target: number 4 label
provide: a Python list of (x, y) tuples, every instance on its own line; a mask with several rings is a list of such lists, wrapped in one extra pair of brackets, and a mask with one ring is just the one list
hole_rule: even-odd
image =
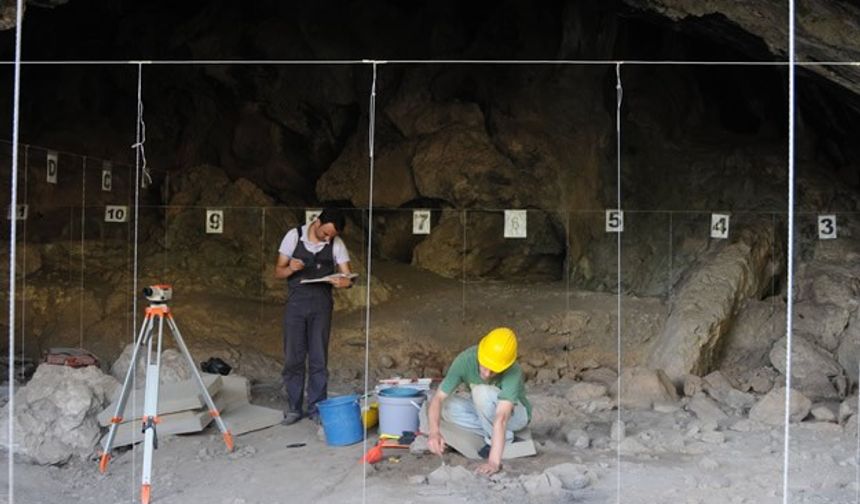
[(504, 238), (527, 238), (527, 210), (505, 210), (504, 217)]
[(128, 218), (128, 206), (110, 205), (105, 206), (105, 222), (116, 222), (120, 223), (127, 222)]
[(223, 234), (223, 210), (206, 210), (206, 234)]
[(818, 215), (818, 225), (819, 239), (823, 240), (836, 239), (837, 237), (837, 226), (836, 215)]
[(622, 210), (616, 209), (612, 209), (610, 210), (606, 210), (605, 215), (605, 230), (608, 234), (614, 232), (619, 233), (624, 231), (624, 214)]
[(426, 235), (430, 234), (431, 222), (431, 214), (430, 210), (413, 210), (413, 234), (418, 235)]
[(722, 239), (727, 239), (729, 234), (729, 228), (730, 216), (727, 214), (720, 214), (714, 213), (711, 217), (711, 221), (710, 234), (711, 238)]

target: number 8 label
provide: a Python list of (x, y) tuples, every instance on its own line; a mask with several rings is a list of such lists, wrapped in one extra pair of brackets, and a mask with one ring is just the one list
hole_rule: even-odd
[(206, 234), (223, 234), (223, 210), (206, 210)]
[(818, 215), (818, 225), (819, 239), (823, 240), (836, 239), (837, 237), (837, 226), (836, 215)]

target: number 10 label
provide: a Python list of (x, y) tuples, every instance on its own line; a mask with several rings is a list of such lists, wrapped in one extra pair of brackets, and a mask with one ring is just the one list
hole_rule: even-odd
[(426, 235), (430, 234), (431, 224), (431, 211), (426, 209), (424, 210), (413, 210), (413, 234), (418, 235)]
[(223, 210), (206, 210), (206, 234), (223, 234)]
[(105, 208), (105, 222), (111, 222), (122, 223), (128, 221), (128, 206), (108, 205)]

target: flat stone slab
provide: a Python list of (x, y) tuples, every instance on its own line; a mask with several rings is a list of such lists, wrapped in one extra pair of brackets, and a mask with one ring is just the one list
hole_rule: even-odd
[[(161, 416), (184, 411), (199, 409), (205, 406), (205, 402), (195, 379), (177, 383), (167, 383), (159, 385), (159, 396), (157, 414)], [(130, 394), (123, 415), (123, 422), (134, 422), (142, 418), (145, 393), (144, 389), (138, 389), (134, 395)], [(223, 383), (222, 376), (202, 373), (202, 378), (210, 395), (214, 396), (222, 389)], [(100, 426), (109, 426), (117, 406), (117, 402), (113, 401), (110, 406), (97, 415)], [(134, 408), (131, 407), (134, 399)]]
[(229, 431), (235, 436), (281, 424), (280, 423), (283, 418), (283, 411), (250, 404), (245, 404), (228, 410), (222, 414), (222, 418), (226, 424)]
[[(440, 426), (440, 431), (447, 444), (468, 459), (481, 459), (477, 452), (484, 446), (483, 437), (442, 419)], [(528, 427), (514, 433), (517, 441), (506, 443), (502, 456), (503, 460), (537, 455), (537, 451)]]
[[(157, 436), (162, 437), (166, 435), (200, 432), (213, 420), (207, 410), (194, 410), (169, 414), (159, 417), (161, 421), (156, 428)], [(144, 441), (140, 422), (126, 422), (118, 425), (113, 447), (130, 445)]]

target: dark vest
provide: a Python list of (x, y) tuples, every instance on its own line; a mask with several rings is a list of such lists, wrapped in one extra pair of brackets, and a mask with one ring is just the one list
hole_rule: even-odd
[(289, 296), (304, 294), (316, 295), (324, 295), (331, 298), (332, 284), (325, 282), (306, 284), (301, 284), (302, 279), (320, 278), (336, 272), (333, 254), (333, 240), (326, 244), (322, 250), (315, 254), (306, 249), (302, 240), (302, 229), (300, 225), (296, 229), (298, 237), (296, 247), (291, 257), (301, 260), (304, 264), (304, 268), (294, 273), (288, 278)]

